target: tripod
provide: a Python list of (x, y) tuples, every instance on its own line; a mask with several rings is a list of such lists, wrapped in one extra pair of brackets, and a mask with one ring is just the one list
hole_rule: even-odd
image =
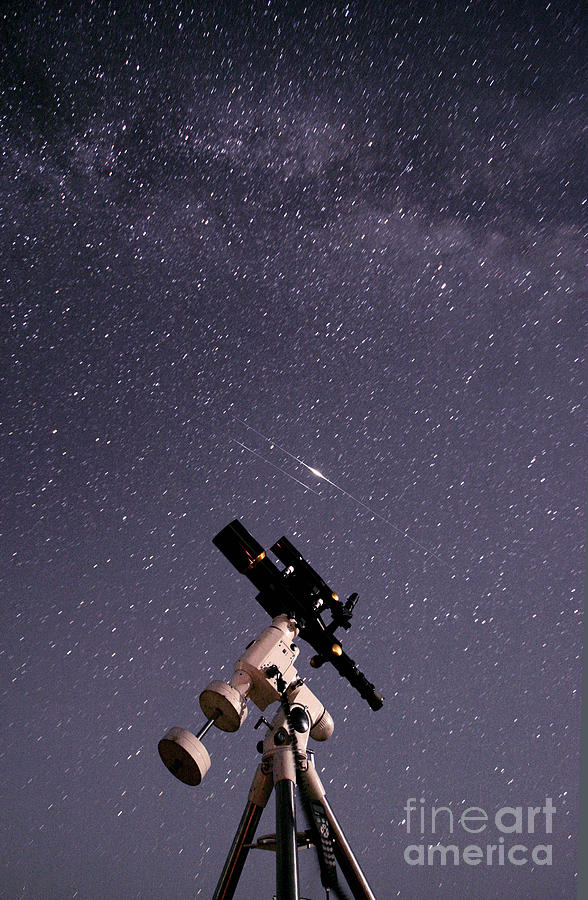
[[(212, 900), (229, 900), (233, 897), (250, 849), (276, 849), (276, 900), (299, 900), (298, 855), (299, 837), (305, 845), (317, 845), (324, 886), (336, 885), (335, 860), (339, 865), (355, 900), (376, 900), (327, 800), (313, 761), (313, 753), (307, 746), (309, 736), (317, 740), (327, 740), (333, 732), (333, 720), (319, 700), (297, 674), (293, 664), (300, 650), (292, 641), (298, 633), (297, 621), (281, 613), (235, 663), (235, 672), (229, 684), (215, 680), (200, 696), (200, 705), (208, 719), (196, 736), (181, 728), (172, 728), (159, 743), (159, 753), (166, 767), (185, 784), (198, 785), (210, 767), (210, 757), (201, 739), (213, 724), (224, 731), (236, 731), (247, 715), (246, 699), (250, 698), (262, 711), (272, 702), (280, 700), (280, 708), (271, 723), (262, 717), (255, 727), (265, 724), (268, 730), (264, 740), (257, 745), (263, 756), (254, 776), (246, 804)], [(263, 811), (274, 788), (276, 799), (276, 834), (252, 843)], [(310, 838), (296, 833), (295, 791), (297, 780), (314, 823)]]
[(327, 844), (332, 843), (334, 855), (356, 900), (376, 900), (364, 875), (326, 798), (323, 786), (315, 769), (312, 750), (300, 748), (308, 739), (308, 731), (300, 735), (298, 754), (289, 741), (282, 743), (287, 725), (286, 713), (281, 709), (274, 719), (263, 745), (263, 757), (254, 776), (246, 805), (212, 900), (231, 900), (250, 849), (273, 849), (273, 836), (260, 839), (256, 844), (252, 842), (263, 811), (274, 787), (276, 798), (276, 888), (277, 900), (299, 900), (298, 867), (297, 849), (300, 837), (308, 846), (315, 841), (296, 833), (295, 791), (297, 776), (301, 787), (319, 822), (319, 834)]

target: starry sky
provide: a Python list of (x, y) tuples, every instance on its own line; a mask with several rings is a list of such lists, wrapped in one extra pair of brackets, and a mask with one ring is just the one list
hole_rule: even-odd
[[(180, 784), (160, 764), (156, 743), (172, 724), (196, 731), (203, 720), (197, 696), (212, 678), (230, 678), (234, 661), (268, 621), (253, 591), (213, 546), (210, 539), (236, 517), (267, 547), (285, 533), (337, 592), (361, 594), (345, 647), (387, 699), (376, 713), (332, 669), (310, 670), (304, 644), (297, 668), (334, 716), (336, 734), (316, 752), (328, 796), (378, 898), (543, 898), (575, 895), (585, 487), (584, 272), (582, 267), (584, 79), (579, 2), (426, 2), (122, 4), (15, 4), (3, 15), (0, 144), (2, 296), (1, 440), (2, 492), (0, 641), (2, 718), (2, 896), (9, 898), (211, 897), (258, 761), (255, 707), (238, 734), (208, 733), (212, 768), (198, 789)], [(403, 807), (410, 796), (455, 810), (554, 803), (553, 865), (410, 867), (402, 856), (409, 843)], [(261, 853), (249, 858), (237, 897), (272, 897), (273, 857)], [(322, 897), (317, 867), (309, 853), (301, 854), (303, 896)], [(453, 843), (487, 845), (499, 834), (467, 835), (457, 825)], [(451, 843), (452, 835), (426, 828), (420, 841)], [(545, 832), (518, 836), (528, 847), (548, 841)], [(259, 833), (275, 828), (269, 807)], [(324, 473), (320, 479), (293, 457)]]

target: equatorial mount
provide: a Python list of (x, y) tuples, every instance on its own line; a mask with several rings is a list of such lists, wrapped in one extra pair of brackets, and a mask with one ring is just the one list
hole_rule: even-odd
[(234, 674), (230, 682), (214, 681), (200, 694), (200, 706), (208, 720), (196, 735), (182, 728), (173, 727), (159, 743), (159, 753), (166, 767), (181, 781), (192, 786), (198, 785), (210, 768), (211, 760), (202, 739), (213, 724), (224, 732), (236, 732), (247, 716), (247, 700), (251, 699), (260, 710), (286, 696), (294, 718), (306, 723), (304, 728), (314, 740), (325, 741), (333, 732), (333, 720), (324, 707), (298, 675), (294, 663), (300, 651), (294, 643), (298, 630), (295, 621), (281, 614), (247, 648), (245, 652), (236, 662)]

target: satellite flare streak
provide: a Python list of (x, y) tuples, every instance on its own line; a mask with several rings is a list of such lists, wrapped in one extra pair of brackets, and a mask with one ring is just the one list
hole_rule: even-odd
[[(408, 540), (424, 552), (432, 556), (449, 569), (453, 570), (451, 566), (434, 551), (426, 547), (388, 519), (380, 514), (362, 501), (331, 480), (319, 470), (310, 466), (278, 443), (272, 438), (262, 433), (231, 412), (232, 418), (251, 430), (264, 440), (268, 442), (309, 471), (316, 477), (325, 481), (368, 513), (390, 527), (400, 535)], [(268, 460), (241, 444), (241, 445), (260, 458), (272, 465)], [(294, 477), (289, 475), (285, 471), (274, 465), (275, 468), (297, 481)], [(318, 491), (311, 491), (319, 496)], [(308, 490), (313, 490), (305, 485)]]
[(293, 476), (278, 466), (271, 462), (263, 456), (248, 446), (233, 438), (228, 438), (231, 442), (235, 443), (244, 449), (284, 475), (294, 481), (306, 490), (311, 492), (319, 497), (321, 495), (316, 491)]

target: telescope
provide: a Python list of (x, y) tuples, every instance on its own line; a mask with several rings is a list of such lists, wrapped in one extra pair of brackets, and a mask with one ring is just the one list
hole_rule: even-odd
[[(262, 716), (254, 728), (266, 725), (267, 733), (257, 746), (262, 758), (255, 773), (246, 804), (212, 900), (232, 900), (249, 851), (253, 849), (276, 850), (276, 900), (299, 900), (298, 849), (314, 845), (317, 851), (322, 882), (328, 898), (331, 888), (341, 898), (337, 880), (337, 863), (356, 900), (376, 900), (326, 797), (314, 764), (313, 752), (307, 745), (309, 738), (321, 742), (330, 738), (335, 727), (331, 716), (293, 666), (301, 650), (294, 641), (300, 635), (316, 652), (310, 663), (316, 668), (329, 661), (375, 710), (382, 708), (383, 698), (344, 651), (336, 630), (349, 630), (358, 596), (355, 592), (343, 603), (286, 537), (280, 538), (269, 550), (284, 567), (276, 565), (238, 519), (233, 521), (212, 538), (215, 545), (241, 574), (245, 575), (258, 591), (256, 599), (273, 620), (247, 647), (235, 664), (231, 682), (212, 681), (199, 696), (200, 706), (207, 720), (197, 733), (173, 726), (158, 743), (159, 754), (166, 768), (185, 785), (197, 786), (211, 767), (210, 754), (201, 740), (213, 725), (223, 732), (236, 732), (247, 717), (247, 703), (250, 699), (262, 712), (272, 703), (281, 703), (271, 722)], [(276, 834), (253, 839), (261, 816), (274, 788), (276, 799)], [(295, 789), (298, 784), (310, 829), (304, 833), (296, 832)]]
[[(343, 603), (336, 592), (331, 589), (284, 535), (271, 547), (271, 551), (284, 566), (281, 570), (271, 561), (264, 549), (236, 518), (213, 538), (214, 544), (241, 574), (245, 575), (258, 590), (256, 599), (272, 618), (284, 614), (297, 621), (300, 636), (317, 652), (310, 660), (311, 667), (317, 668), (329, 661), (342, 677), (346, 678), (375, 711), (383, 706), (383, 698), (358, 668), (355, 662), (344, 651), (340, 640), (335, 638), (337, 628), (349, 629), (358, 594), (354, 593)], [(322, 617), (329, 615), (332, 621), (325, 623)]]

